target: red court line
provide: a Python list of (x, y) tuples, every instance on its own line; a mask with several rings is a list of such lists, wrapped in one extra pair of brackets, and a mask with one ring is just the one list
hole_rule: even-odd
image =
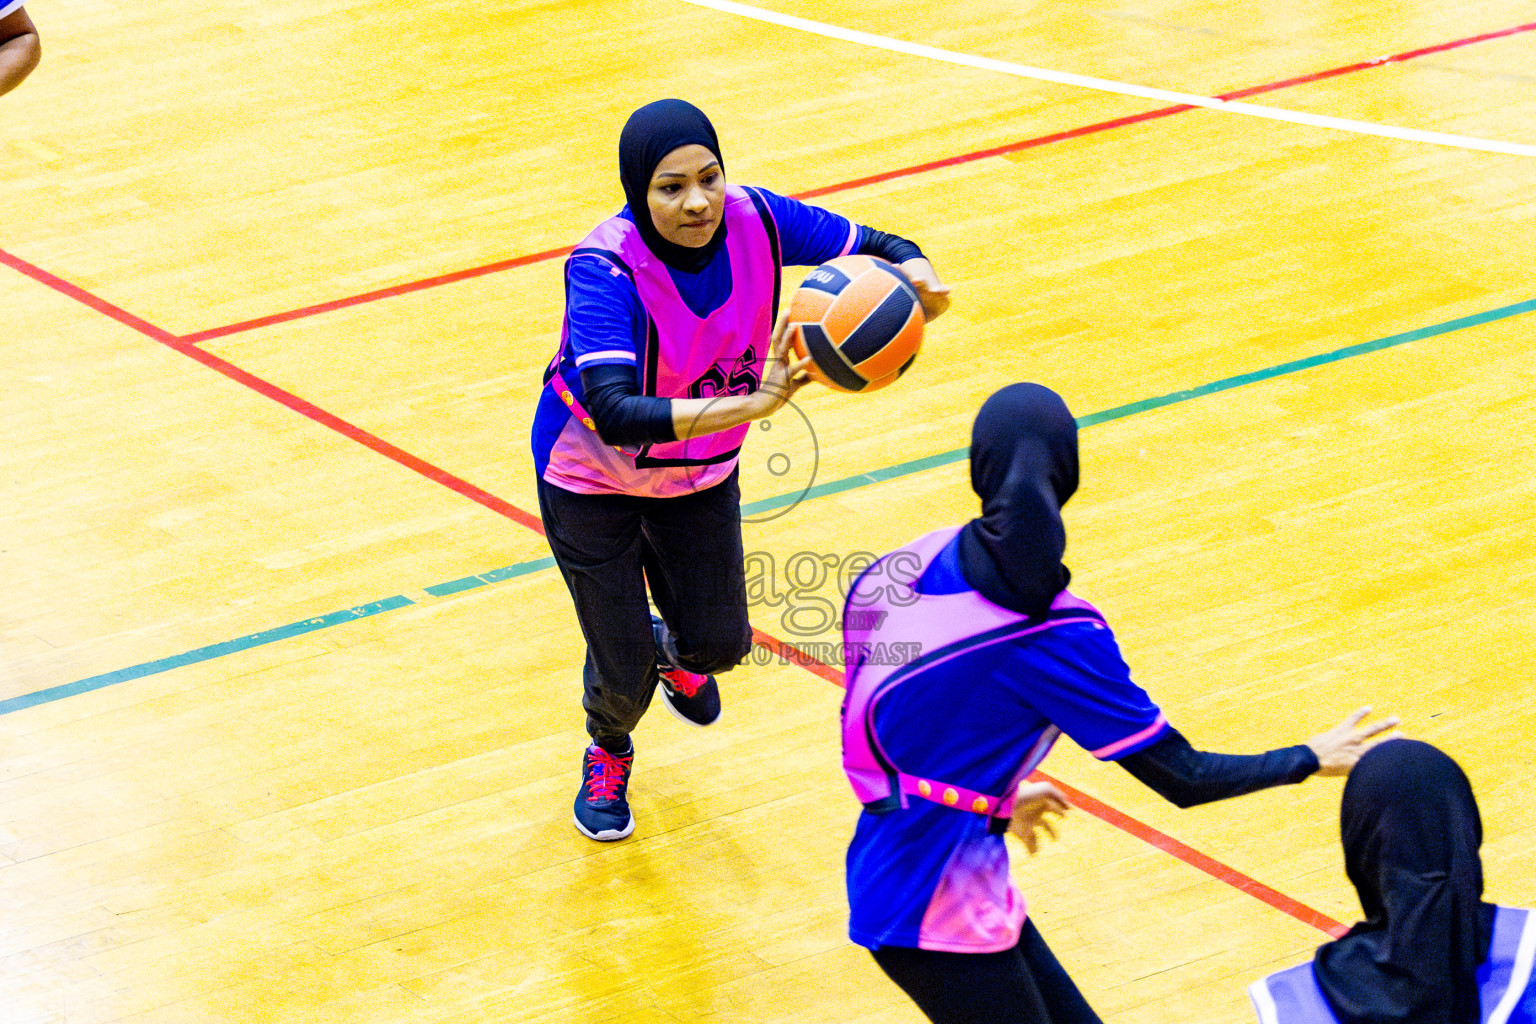
[(0, 262), (25, 275), (161, 343), (174, 345), (177, 339), (170, 332), (156, 326), (87, 291), (1, 249)]
[[(573, 247), (563, 247), (466, 269), (184, 335), (183, 340), (196, 343), (281, 323), (566, 256)], [(796, 193), (793, 198), (805, 200), (1022, 151), (1198, 109), (1188, 105), (1174, 105), (1020, 141), (935, 160)], [(1216, 95), (1219, 99), (1234, 100), (1345, 75), (1536, 30), (1533, 22)]]
[(1349, 929), (1346, 925), (1290, 897), (1127, 815), (1058, 779), (1037, 771), (1030, 778), (1053, 783), (1065, 793), (1073, 805), (1231, 886), (1306, 924), (1337, 938)]
[(845, 687), (844, 676), (842, 672), (806, 654), (791, 644), (780, 640), (754, 627), (753, 632), (753, 642), (786, 661), (792, 663), (840, 687)]
[(1385, 65), (1448, 51), (1483, 42), (1536, 30), (1536, 22), (1520, 25), (1373, 59), (1306, 75), (1218, 95), (1218, 99), (1231, 100), (1326, 79)]
[(407, 452), (369, 432), (211, 353), (197, 348), (191, 343), (100, 298), (69, 282), (1, 249), (0, 262), (41, 283), (224, 375), (234, 381), (308, 418), (489, 509), (541, 534), (544, 530), (539, 518), (468, 482)]
[(574, 247), (567, 247), (516, 257), (477, 267), (453, 272), (417, 281), (397, 285), (220, 327), (212, 328), (181, 336), (182, 341), (192, 344), (353, 306), (411, 293), (568, 255)]
[[(1095, 123), (1060, 132), (903, 168), (816, 189), (798, 194), (796, 198), (807, 199), (993, 157), (1005, 155), (1197, 109), (1190, 105), (1171, 105), (1142, 113)], [(1233, 100), (1319, 81), (1529, 31), (1536, 30), (1536, 22), (1461, 39), (1216, 95), (1218, 99)]]
[(539, 518), (460, 478), (419, 458), (307, 401), (268, 382), (213, 354), (181, 341), (169, 343), (171, 347), (233, 380), (340, 434), (461, 495), (542, 535), (545, 531)]
[[(1341, 936), (1348, 928), (1342, 923), (1302, 903), (1063, 782), (1036, 770), (1030, 778), (1053, 783), (1065, 793), (1074, 806), (1120, 830), (1308, 925), (1335, 937)], [(797, 665), (841, 687), (846, 687), (844, 673), (812, 657), (792, 645), (754, 628), (754, 642), (793, 664)]]
[(795, 195), (796, 199), (810, 199), (873, 184), (877, 184), (947, 167), (962, 165), (984, 159), (1023, 151), (1128, 125), (1161, 118), (1197, 108), (1187, 105), (1177, 105), (1095, 123), (1051, 134), (927, 162), (811, 190)]

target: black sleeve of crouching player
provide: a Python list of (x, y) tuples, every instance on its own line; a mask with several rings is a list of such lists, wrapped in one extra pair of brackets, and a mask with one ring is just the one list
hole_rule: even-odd
[(611, 445), (637, 445), (671, 442), (676, 440), (670, 399), (642, 395), (634, 367), (622, 364), (605, 364), (582, 369), (583, 403), (596, 425), (597, 432), (604, 443)]
[(861, 225), (859, 238), (855, 253), (874, 256), (898, 265), (907, 260), (924, 257), (923, 251), (913, 242), (897, 235), (880, 231)]
[(1318, 770), (1319, 762), (1312, 750), (1304, 744), (1253, 755), (1226, 755), (1195, 750), (1180, 732), (1171, 729), (1162, 740), (1117, 762), (1140, 781), (1177, 806), (1184, 808), (1241, 795), (1274, 786), (1300, 782)]

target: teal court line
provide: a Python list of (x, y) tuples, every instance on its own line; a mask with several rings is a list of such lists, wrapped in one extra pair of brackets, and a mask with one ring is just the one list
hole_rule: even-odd
[(519, 576), (555, 567), (556, 563), (552, 555), (543, 558), (496, 569), (483, 573), (423, 588), (426, 593), (439, 597), (451, 595)]
[(0, 701), (0, 715), (6, 714), (135, 679), (165, 672), (180, 667), (214, 659), (414, 604), (408, 597), (397, 595), (382, 600), (308, 619), (176, 655)]
[[(188, 652), (0, 701), (0, 715), (229, 655), (415, 604), (410, 598), (399, 595), (193, 650)], [(1536, 299), (1533, 299), (1200, 385), (1194, 388), (1138, 401), (1076, 418), (1080, 429), (1416, 341), (1455, 332), (1536, 311)], [(963, 447), (813, 486), (802, 494), (798, 492), (744, 504), (741, 512), (751, 515), (783, 508), (804, 500), (836, 494), (966, 460), (969, 448)], [(554, 559), (546, 556), (423, 588), (428, 595), (445, 597), (555, 567)]]

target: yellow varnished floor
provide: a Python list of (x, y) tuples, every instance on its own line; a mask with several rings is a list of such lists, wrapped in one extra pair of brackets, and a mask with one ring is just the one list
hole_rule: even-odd
[[(455, 592), (439, 585), (547, 556), (537, 533), (441, 484), (448, 474), (523, 510), (536, 510), (527, 435), (540, 371), (559, 333), (560, 261), (553, 259), (201, 341), (246, 383), (190, 359), (174, 338), (570, 245), (621, 202), (613, 152), (628, 110), (665, 94), (693, 99), (715, 119), (732, 179), (795, 194), (1146, 112), (1158, 104), (863, 48), (680, 3), (276, 4), (200, 0), (166, 16), (99, 0), (31, 3), (45, 63), (0, 105), (0, 157), (8, 200), (0, 248), (34, 274), (0, 266), (0, 371), (8, 443), (0, 456), (0, 702), (43, 693), (36, 706), (0, 705), (0, 1021), (53, 1022), (844, 1022), (914, 1024), (921, 1018), (846, 935), (841, 859), (856, 811), (837, 766), (837, 688), (816, 674), (768, 659), (725, 677), (726, 718), (710, 731), (689, 730), (658, 708), (636, 734), (635, 837), (599, 847), (569, 825), (581, 746), (578, 631), (557, 572), (543, 567)], [(858, 483), (745, 527), (746, 546), (778, 569), (800, 550), (847, 560), (974, 514), (963, 460), (885, 476), (878, 471), (962, 448), (979, 401), (1014, 379), (1049, 383), (1083, 416), (1191, 389), (1188, 399), (1083, 429), (1083, 489), (1068, 509), (1074, 589), (1108, 614), (1137, 676), (1196, 745), (1235, 753), (1299, 741), (1363, 702), (1393, 711), (1467, 767), (1482, 804), (1489, 897), (1529, 905), (1536, 883), (1527, 738), (1533, 730), (1536, 313), (1509, 315), (1219, 391), (1204, 385), (1530, 301), (1536, 161), (1197, 110), (827, 194), (819, 203), (920, 241), (956, 292), (909, 377), (875, 396), (801, 393), (817, 446), (816, 480)], [(1532, 17), (1521, 3), (1227, 5), (816, 4), (776, 0), (773, 10), (971, 54), (1195, 94), (1241, 89), (1520, 26)], [(1080, 810), (1054, 845), (1015, 866), (1039, 927), (1107, 1022), (1249, 1021), (1245, 984), (1308, 953), (1322, 933)], [(1323, 913), (1347, 922), (1358, 912), (1337, 851), (1335, 779), (1182, 812), (1064, 742), (1046, 768), (1066, 783)], [(1536, 32), (1523, 32), (1260, 95), (1267, 106), (1510, 142), (1536, 144)], [(749, 501), (799, 490), (812, 465), (806, 422), (783, 414), (748, 443), (742, 476)], [(831, 641), (787, 629), (783, 607), (760, 606), (753, 624), (783, 640)], [(357, 442), (360, 430), (435, 468), (423, 473)], [(347, 434), (272, 400), (281, 391), (339, 419)], [(782, 480), (765, 468), (775, 450), (796, 461)], [(838, 597), (830, 579), (795, 600)]]

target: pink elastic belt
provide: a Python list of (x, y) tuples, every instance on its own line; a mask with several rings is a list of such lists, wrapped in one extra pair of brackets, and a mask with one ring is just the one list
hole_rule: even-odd
[(902, 793), (919, 797), (936, 803), (993, 818), (1005, 819), (1010, 818), (1016, 792), (1005, 796), (989, 795), (955, 785), (898, 772), (899, 789)]

